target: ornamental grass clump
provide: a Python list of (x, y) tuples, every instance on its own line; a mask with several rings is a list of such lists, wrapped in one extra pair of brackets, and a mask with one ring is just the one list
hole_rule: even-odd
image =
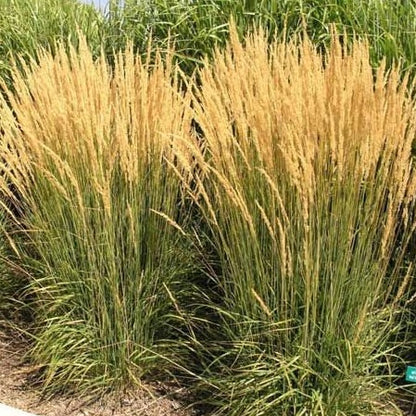
[(394, 370), (396, 348), (395, 335), (403, 323), (401, 311), (414, 270), (403, 265), (403, 253), (415, 226), (410, 213), (414, 203), (416, 180), (411, 160), (411, 147), (415, 134), (415, 107), (408, 93), (408, 81), (400, 81), (399, 68), (386, 72), (383, 65), (374, 73), (371, 66), (367, 41), (353, 42), (349, 50), (333, 36), (331, 48), (323, 55), (318, 53), (309, 39), (269, 45), (262, 30), (249, 35), (243, 46), (234, 30), (225, 52), (216, 51), (213, 62), (200, 71), (200, 89), (194, 91), (194, 116), (203, 135), (203, 145), (194, 155), (200, 167), (194, 177), (197, 190), (191, 192), (206, 220), (219, 258), (221, 272), (215, 276), (220, 300), (211, 305), (217, 323), (204, 352), (212, 357), (202, 373), (211, 396), (208, 400), (217, 409), (215, 414), (252, 416), (265, 415), (363, 415), (401, 414), (394, 405), (388, 406)]
[(114, 68), (110, 68), (103, 56), (95, 61), (84, 40), (78, 50), (71, 48), (68, 56), (63, 45), (59, 46), (55, 58), (48, 52), (40, 53), (39, 63), (24, 67), (24, 73), (13, 71), (13, 93), (9, 89), (0, 107), (0, 123), (2, 132), (1, 153), (3, 173), (1, 190), (9, 204), (3, 204), (15, 221), (16, 247), (29, 278), (29, 293), (33, 301), (36, 329), (31, 359), (39, 367), (43, 386), (50, 392), (72, 387), (82, 390), (116, 387), (138, 382), (154, 370), (164, 370), (170, 359), (166, 346), (172, 334), (171, 315), (185, 285), (184, 276), (191, 269), (192, 256), (184, 236), (188, 214), (184, 202), (180, 177), (185, 169), (176, 166), (178, 157), (186, 169), (190, 169), (185, 147), (176, 139), (190, 133), (190, 115), (188, 97), (181, 93), (176, 71), (169, 63), (163, 64), (160, 57), (153, 63), (136, 58), (130, 48), (116, 56)]

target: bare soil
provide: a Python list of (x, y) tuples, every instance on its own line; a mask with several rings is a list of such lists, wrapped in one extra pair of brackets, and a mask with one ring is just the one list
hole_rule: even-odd
[(122, 396), (118, 395), (117, 397), (109, 395), (99, 399), (91, 397), (78, 398), (74, 397), (59, 397), (45, 401), (36, 389), (29, 385), (29, 377), (33, 370), (23, 359), (27, 343), (16, 332), (3, 328), (0, 321), (0, 403), (41, 416), (162, 416), (189, 416), (197, 414), (177, 399), (173, 398), (184, 394), (179, 390), (173, 392), (171, 388), (151, 386), (135, 391), (131, 391)]

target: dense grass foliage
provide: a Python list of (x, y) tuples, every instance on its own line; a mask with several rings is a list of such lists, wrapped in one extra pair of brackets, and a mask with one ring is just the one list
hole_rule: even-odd
[(99, 50), (100, 40), (100, 30), (104, 19), (102, 15), (95, 10), (93, 6), (87, 5), (71, 0), (0, 0), (0, 78), (9, 83), (12, 57), (17, 54), (26, 59), (36, 56), (39, 47), (54, 49), (55, 41), (62, 40), (72, 42), (78, 42), (78, 29), (86, 36), (90, 44), (95, 50)]
[(228, 37), (230, 16), (235, 20), (240, 37), (253, 25), (260, 25), (269, 30), (270, 36), (275, 34), (281, 39), (288, 38), (303, 31), (305, 24), (308, 33), (314, 43), (323, 47), (330, 42), (330, 25), (334, 23), (340, 33), (367, 35), (371, 46), (371, 60), (374, 65), (385, 56), (389, 65), (395, 60), (402, 59), (405, 63), (403, 68), (415, 68), (416, 56), (416, 6), (412, 0), (395, 1), (391, 0), (261, 0), (154, 0), (150, 1), (134, 0), (110, 0), (111, 7), (107, 22), (106, 37), (106, 50), (122, 47), (128, 39), (132, 39), (138, 51), (144, 51), (150, 36), (158, 47), (166, 48), (169, 36), (176, 44), (176, 54), (184, 69), (189, 73), (200, 63), (205, 55), (211, 56), (215, 45), (224, 46)]
[(389, 66), (393, 61), (404, 60), (403, 68), (415, 68), (416, 54), (416, 7), (411, 0), (396, 1), (390, 0), (335, 0), (330, 2), (321, 0), (161, 0), (111, 0), (104, 16), (91, 6), (70, 0), (0, 0), (0, 76), (7, 79), (9, 75), (11, 55), (19, 53), (26, 57), (36, 55), (36, 49), (40, 46), (53, 48), (57, 39), (74, 42), (78, 39), (77, 28), (86, 35), (95, 55), (99, 55), (100, 43), (104, 47), (108, 59), (112, 61), (113, 51), (123, 50), (129, 41), (133, 41), (135, 52), (145, 55), (150, 37), (154, 46), (166, 50), (172, 40), (176, 45), (176, 57), (185, 71), (189, 74), (201, 64), (205, 55), (211, 56), (215, 45), (224, 46), (228, 37), (230, 16), (236, 23), (240, 37), (255, 24), (269, 29), (270, 38), (276, 34), (281, 39), (287, 39), (306, 29), (313, 42), (321, 47), (328, 45), (330, 38), (330, 26), (334, 23), (340, 33), (367, 35), (371, 46), (371, 60), (374, 66), (385, 56)]
[(394, 371), (394, 349), (390, 343), (392, 335), (402, 325), (401, 310), (413, 268), (403, 275), (403, 253), (416, 224), (410, 217), (414, 206), (416, 176), (411, 161), (411, 147), (415, 134), (415, 104), (407, 95), (407, 81), (401, 82), (398, 68), (386, 75), (384, 65), (379, 68), (374, 81), (367, 43), (355, 42), (350, 53), (334, 38), (331, 50), (323, 59), (310, 41), (268, 44), (263, 32), (246, 38), (244, 48), (235, 31), (225, 53), (216, 52), (212, 65), (207, 64), (200, 74), (200, 88), (195, 91), (194, 115), (204, 137), (204, 145), (195, 157), (199, 162), (199, 174), (194, 177), (198, 189), (192, 193), (209, 225), (221, 264), (221, 273), (216, 278), (222, 301), (211, 304), (221, 324), (205, 348), (213, 356), (205, 371), (217, 414), (254, 416), (259, 415), (393, 415), (396, 410), (385, 407)]
[(186, 288), (186, 277), (192, 268), (192, 253), (187, 249), (183, 231), (176, 221), (185, 224), (188, 214), (181, 195), (180, 169), (175, 167), (175, 154), (180, 152), (182, 164), (186, 163), (186, 149), (179, 151), (183, 144), (177, 139), (190, 134), (190, 101), (178, 91), (178, 81), (174, 70), (158, 61), (154, 68), (134, 57), (131, 49), (117, 55), (114, 70), (110, 70), (103, 57), (95, 61), (84, 42), (78, 54), (72, 47), (69, 58), (61, 45), (55, 58), (49, 53), (42, 53), (39, 63), (26, 68), (24, 74), (14, 70), (13, 82), (15, 93), (9, 92), (1, 103), (0, 125), (4, 135), (1, 145), (2, 168), (5, 173), (1, 191), (11, 199), (18, 193), (25, 210), (15, 224), (25, 236), (25, 244), (19, 244), (23, 266), (30, 275), (29, 291), (34, 299), (36, 331), (32, 358), (43, 370), (43, 385), (53, 391), (67, 386), (82, 389), (107, 388), (137, 382), (154, 369), (163, 370), (164, 343), (172, 334), (171, 318), (174, 303)]

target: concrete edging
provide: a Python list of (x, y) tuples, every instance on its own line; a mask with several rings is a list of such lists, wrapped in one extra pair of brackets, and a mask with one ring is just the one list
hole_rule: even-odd
[(0, 403), (0, 416), (36, 416), (36, 415), (19, 410), (5, 405)]

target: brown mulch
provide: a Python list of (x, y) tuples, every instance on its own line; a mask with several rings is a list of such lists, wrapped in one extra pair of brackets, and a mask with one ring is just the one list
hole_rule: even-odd
[[(168, 388), (158, 388), (154, 386), (127, 393), (121, 397), (108, 395), (99, 399), (90, 397), (79, 398), (75, 397), (59, 397), (47, 400), (43, 400), (37, 390), (28, 382), (31, 369), (23, 360), (26, 344), (19, 334), (3, 327), (0, 321), (0, 403), (41, 416), (161, 416), (191, 416), (196, 414), (194, 411), (187, 409), (185, 405), (173, 397), (181, 397), (181, 391), (173, 391)], [(161, 391), (169, 391), (163, 395)]]

